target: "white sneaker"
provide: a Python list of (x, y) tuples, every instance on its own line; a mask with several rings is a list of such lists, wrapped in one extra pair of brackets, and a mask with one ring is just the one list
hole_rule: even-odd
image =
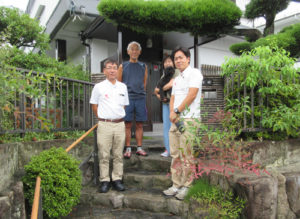
[(167, 150), (166, 150), (160, 155), (163, 157), (169, 157), (169, 154)]
[(163, 191), (163, 194), (167, 196), (172, 196), (176, 195), (179, 190), (179, 189), (174, 186), (173, 186), (168, 189)]
[(176, 196), (175, 197), (179, 200), (184, 200), (185, 196), (187, 195), (188, 191), (189, 188), (187, 187), (181, 187), (183, 188), (179, 189), (179, 191), (178, 191)]

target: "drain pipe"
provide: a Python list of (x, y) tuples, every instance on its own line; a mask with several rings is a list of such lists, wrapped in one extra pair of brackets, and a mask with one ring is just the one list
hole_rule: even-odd
[(90, 44), (86, 43), (86, 38), (83, 34), (83, 31), (81, 31), (79, 35), (80, 36), (82, 45), (84, 45), (86, 48), (86, 53), (88, 60), (88, 69), (87, 67), (88, 75), (91, 82), (91, 48)]

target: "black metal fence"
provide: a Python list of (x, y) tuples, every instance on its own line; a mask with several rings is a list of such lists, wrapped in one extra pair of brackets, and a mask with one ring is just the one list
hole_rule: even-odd
[[(262, 123), (264, 118), (263, 109), (266, 108), (270, 105), (270, 95), (266, 95), (263, 97), (259, 91), (262, 88), (266, 87), (266, 85), (263, 85), (262, 82), (258, 85), (252, 88), (246, 85), (245, 80), (247, 77), (247, 73), (241, 74), (234, 73), (225, 78), (225, 96), (233, 103), (225, 103), (226, 109), (233, 109), (238, 112), (239, 115), (237, 119), (239, 120), (241, 125), (240, 129), (244, 132), (257, 132), (266, 130), (270, 130), (263, 127)], [(300, 78), (294, 78), (289, 81), (284, 83), (298, 83)], [(283, 80), (282, 76), (280, 76), (280, 80)]]
[[(38, 84), (38, 86), (43, 92), (40, 98), (31, 98), (22, 93), (15, 92), (15, 98), (11, 100), (12, 108), (11, 112), (5, 114), (5, 116), (0, 119), (0, 134), (9, 133), (20, 134), (28, 132), (40, 132), (48, 130), (55, 131), (87, 130), (93, 125), (93, 120), (92, 111), (89, 102), (90, 96), (94, 83), (61, 77), (51, 77), (50, 80), (41, 80)], [(17, 69), (22, 74), (28, 74), (29, 70)], [(31, 72), (32, 75), (44, 75), (41, 73)]]

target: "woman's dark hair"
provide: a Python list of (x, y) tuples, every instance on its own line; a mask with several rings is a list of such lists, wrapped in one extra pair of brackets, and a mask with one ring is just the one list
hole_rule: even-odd
[(190, 52), (188, 48), (177, 46), (179, 47), (177, 47), (172, 51), (172, 55), (171, 56), (174, 63), (174, 59), (175, 53), (177, 53), (178, 51), (182, 51), (180, 52), (184, 53), (184, 54), (188, 59), (191, 55)]
[(164, 57), (162, 63), (162, 69), (164, 69), (164, 64), (167, 59), (171, 59), (171, 60), (173, 64), (174, 67), (175, 65), (173, 59), (171, 56), (172, 55), (168, 55)]

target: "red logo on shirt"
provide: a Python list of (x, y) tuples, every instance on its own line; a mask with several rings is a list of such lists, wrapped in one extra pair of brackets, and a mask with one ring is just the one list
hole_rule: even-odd
[(105, 94), (105, 98), (109, 99), (107, 98), (109, 98), (108, 94)]

